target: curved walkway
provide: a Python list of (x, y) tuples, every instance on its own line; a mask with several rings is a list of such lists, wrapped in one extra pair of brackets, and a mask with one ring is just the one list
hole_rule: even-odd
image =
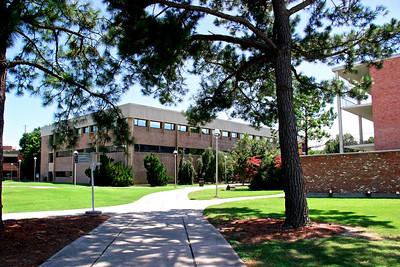
[[(100, 208), (95, 209), (114, 216), (85, 236), (81, 237), (49, 259), (43, 266), (245, 266), (236, 253), (225, 239), (220, 234), (203, 216), (203, 209), (211, 205), (239, 200), (283, 196), (283, 194), (269, 196), (265, 196), (209, 200), (189, 200), (187, 196), (189, 192), (214, 187), (195, 188), (190, 187), (182, 189), (161, 192), (147, 195), (135, 202), (124, 205)], [(83, 214), (87, 209), (77, 210), (45, 212), (37, 212), (17, 214), (3, 214), (3, 219)]]

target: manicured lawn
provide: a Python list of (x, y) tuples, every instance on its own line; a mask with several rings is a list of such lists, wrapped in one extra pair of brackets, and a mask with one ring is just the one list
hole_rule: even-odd
[[(233, 247), (242, 259), (252, 263), (252, 266), (374, 266), (399, 266), (400, 258), (400, 205), (400, 199), (330, 199), (308, 198), (310, 216), (313, 221), (322, 221), (364, 227), (371, 232), (377, 233), (383, 237), (383, 241), (374, 241), (362, 238), (336, 236), (329, 238), (310, 239), (293, 242), (276, 241), (253, 244), (240, 244), (234, 240), (229, 240)], [(233, 221), (238, 219), (271, 217), (272, 218), (284, 218), (284, 198), (275, 198), (273, 199), (261, 199), (231, 202), (209, 207), (204, 212), (214, 224), (221, 220)]]
[[(263, 191), (250, 191), (247, 186), (245, 187), (235, 187), (234, 190), (226, 190), (226, 187), (218, 189), (218, 195), (220, 199), (227, 198), (243, 197), (254, 196), (258, 196), (269, 195), (280, 194), (284, 192), (279, 190)], [(189, 199), (194, 200), (207, 200), (214, 199), (216, 192), (215, 188), (213, 189), (206, 189), (189, 193)]]
[[(91, 207), (91, 186), (79, 185), (75, 187), (70, 184), (60, 184), (37, 182), (19, 182), (5, 181), (3, 184), (3, 213), (58, 210), (77, 209)], [(131, 187), (95, 187), (95, 206), (99, 207), (119, 205), (133, 202), (148, 194), (163, 191), (176, 189), (172, 186), (160, 187), (137, 186)], [(43, 187), (52, 187), (50, 188), (41, 188)]]

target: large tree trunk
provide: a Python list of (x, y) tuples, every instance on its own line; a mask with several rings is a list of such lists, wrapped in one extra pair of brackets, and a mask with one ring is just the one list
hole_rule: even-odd
[[(0, 48), (0, 104), (0, 232), (4, 231), (4, 225), (2, 219), (2, 213), (3, 209), (2, 200), (2, 191), (3, 169), (3, 137), (4, 119), (5, 95), (6, 85), (7, 67), (6, 54), (6, 50), (5, 45), (4, 48)], [(1, 44), (0, 47), (3, 47)]]
[(308, 224), (309, 220), (309, 216), (304, 183), (297, 141), (297, 132), (295, 120), (295, 115), (293, 103), (293, 95), (291, 65), (291, 33), (290, 29), (289, 18), (284, 0), (272, 0), (273, 4), (275, 19), (275, 23), (274, 27), (275, 33), (275, 41), (279, 49), (276, 58), (276, 67), (275, 71), (277, 91), (277, 100), (279, 119), (279, 137), (284, 175), (285, 207), (285, 226), (297, 228)]

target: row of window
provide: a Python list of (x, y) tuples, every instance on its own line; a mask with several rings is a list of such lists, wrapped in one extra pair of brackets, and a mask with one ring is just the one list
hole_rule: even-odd
[[(159, 129), (163, 128), (165, 130), (175, 130), (175, 124), (171, 123), (163, 123), (155, 121), (149, 121), (141, 119), (134, 119), (134, 125), (141, 127), (147, 127)], [(205, 135), (209, 135), (215, 131), (207, 128), (194, 127), (190, 127), (185, 125), (177, 125), (178, 131), (183, 132), (200, 133), (200, 132)], [(95, 125), (87, 126), (83, 128), (77, 128), (77, 134), (80, 135), (83, 133), (96, 132), (99, 128)], [(244, 134), (243, 133), (239, 134), (235, 132), (221, 131), (222, 137), (243, 138)], [(256, 138), (258, 140), (262, 137), (258, 136), (248, 135), (250, 139)], [(263, 138), (266, 140), (266, 137)]]
[[(173, 153), (175, 149), (175, 147), (165, 146), (160, 146), (140, 144), (135, 144), (134, 147), (134, 151), (138, 152), (142, 152), (165, 153)], [(180, 154), (182, 150), (187, 154), (200, 155), (204, 152), (204, 149), (190, 148), (179, 148), (178, 150)], [(72, 151), (59, 151), (61, 152), (56, 152), (56, 156), (57, 158), (62, 157), (71, 157), (72, 155)], [(113, 146), (111, 146), (106, 148), (107, 153), (124, 152), (124, 150), (123, 149), (119, 149)], [(77, 150), (79, 154), (86, 154), (94, 151), (92, 150), (94, 149), (88, 148), (86, 149)], [(53, 153), (49, 153), (49, 163), (53, 163)]]
[[(163, 124), (163, 129), (166, 130), (175, 130), (175, 124), (169, 123), (163, 123), (154, 121), (150, 121), (139, 119), (135, 119), (134, 121), (134, 125), (136, 126), (143, 127), (147, 127), (161, 129)], [(201, 133), (205, 135), (209, 135), (215, 131), (207, 128), (193, 127), (189, 127), (185, 125), (177, 125), (178, 129), (178, 131), (184, 132), (188, 132), (189, 131), (192, 133), (200, 133), (201, 129)], [(240, 138), (238, 137), (243, 138), (244, 134), (239, 134), (235, 132), (222, 131), (221, 135), (223, 137)], [(258, 136), (249, 135), (249, 138), (252, 139), (254, 138), (258, 140), (262, 137)]]

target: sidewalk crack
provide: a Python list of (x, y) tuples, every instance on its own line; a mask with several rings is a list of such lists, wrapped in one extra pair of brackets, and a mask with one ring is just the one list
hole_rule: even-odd
[(182, 222), (184, 227), (188, 242), (192, 257), (193, 261), (195, 267), (197, 267), (197, 265), (193, 250), (190, 239), (189, 234), (188, 232), (186, 223), (184, 217), (182, 217)]

